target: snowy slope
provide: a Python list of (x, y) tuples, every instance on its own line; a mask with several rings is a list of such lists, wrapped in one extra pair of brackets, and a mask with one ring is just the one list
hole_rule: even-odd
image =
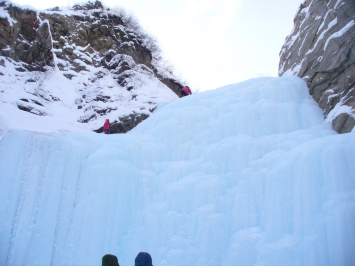
[[(104, 7), (99, 1), (83, 3), (72, 7), (64, 7), (38, 11), (30, 7), (18, 6), (9, 1), (2, 1), (0, 5), (0, 35), (4, 37), (0, 38), (0, 114), (3, 125), (0, 129), (0, 139), (4, 134), (6, 128), (43, 132), (78, 131), (100, 131), (106, 119), (110, 119), (112, 133), (124, 133), (133, 128), (138, 120), (143, 120), (152, 114), (158, 104), (172, 101), (178, 99), (182, 86), (169, 68), (164, 66), (156, 41), (142, 30), (137, 21), (123, 10)], [(129, 120), (128, 125), (121, 126), (125, 120)]]
[[(6, 128), (35, 131), (44, 133), (67, 131), (91, 131), (103, 126), (104, 120), (109, 118), (111, 122), (134, 113), (150, 115), (158, 103), (176, 100), (178, 96), (170, 89), (155, 77), (142, 73), (135, 73), (135, 89), (131, 91), (118, 85), (110, 72), (102, 67), (96, 68), (86, 65), (91, 71), (83, 71), (69, 81), (58, 69), (49, 70), (45, 73), (39, 72), (21, 72), (15, 71), (16, 63), (4, 59), (5, 65), (0, 67), (0, 72), (4, 74), (0, 79), (0, 116), (4, 122), (0, 132), (0, 139), (5, 133)], [(86, 123), (81, 121), (93, 115), (94, 110), (109, 110)], [(91, 82), (90, 80), (95, 78), (98, 72), (105, 73), (101, 79)], [(96, 99), (102, 96), (110, 99), (103, 102)], [(31, 111), (22, 111), (23, 107)]]
[(351, 265), (355, 260), (355, 148), (354, 133), (339, 135), (325, 123), (320, 109), (309, 95), (305, 82), (298, 78), (290, 76), (281, 78), (260, 78), (193, 95), (165, 105), (129, 133), (108, 136), (82, 132), (51, 134), (12, 130), (0, 141), (0, 265), (100, 265), (102, 256), (107, 253), (116, 254), (121, 265), (132, 265), (139, 251), (148, 251), (152, 256), (154, 265), (255, 265), (259, 266), (272, 265)]

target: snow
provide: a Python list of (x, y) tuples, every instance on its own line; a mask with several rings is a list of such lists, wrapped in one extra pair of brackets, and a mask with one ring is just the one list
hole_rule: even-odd
[(328, 31), (330, 29), (338, 23), (337, 20), (337, 18), (335, 18), (335, 19), (331, 21), (328, 25)]
[(309, 17), (310, 15), (310, 11), (309, 13), (310, 8), (312, 5), (313, 0), (312, 0), (307, 7), (305, 7), (302, 9), (300, 14), (304, 14), (304, 18), (303, 18), (301, 23), (299, 27), (301, 29), (303, 27), (303, 23), (305, 23)]
[(301, 45), (298, 51), (298, 54), (300, 57), (301, 53), (301, 49), (302, 49), (305, 42), (307, 40), (308, 32), (307, 32), (305, 37), (304, 37)]
[[(355, 114), (352, 112), (354, 111), (351, 106), (346, 105), (345, 102), (348, 98), (349, 100), (349, 95), (355, 90), (355, 86), (348, 91), (346, 95), (342, 96), (340, 100), (336, 105), (329, 113), (326, 118), (326, 122), (330, 122), (334, 120), (337, 116), (343, 113), (349, 114), (351, 116), (355, 119)], [(333, 94), (335, 95), (331, 95), (328, 97), (328, 101), (332, 98), (338, 96), (338, 94)]]
[(337, 9), (344, 4), (346, 3), (342, 0), (338, 0), (334, 7), (334, 9)]
[[(329, 114), (328, 114), (326, 122), (327, 121), (331, 122), (333, 120), (339, 115), (343, 113), (349, 114), (349, 115), (354, 117), (355, 118), (354, 114), (352, 113), (353, 109), (350, 107), (352, 106), (344, 105), (343, 102), (339, 102), (331, 111)], [(333, 95), (329, 96), (330, 100), (332, 97), (336, 97), (338, 95)], [(329, 102), (329, 99), (328, 100)]]
[[(278, 78), (259, 78), (182, 98), (166, 104), (161, 103), (153, 115), (127, 134), (106, 135), (83, 132), (73, 126), (72, 132), (42, 133), (14, 129), (10, 123), (6, 125), (10, 130), (0, 142), (0, 265), (100, 265), (102, 256), (108, 253), (115, 254), (121, 265), (132, 265), (137, 252), (146, 251), (152, 255), (154, 265), (254, 265), (259, 266), (274, 265), (352, 265), (355, 260), (355, 143), (354, 133), (337, 135), (324, 120), (321, 110), (309, 95), (305, 81), (293, 76)], [(0, 126), (4, 123), (0, 116)]]
[(11, 17), (7, 11), (6, 12), (5, 7), (0, 7), (0, 18), (6, 18), (8, 21), (10, 26), (13, 26), (14, 22), (15, 23), (17, 22), (13, 19)]
[(296, 40), (298, 41), (299, 39), (300, 32), (297, 32), (297, 34), (291, 37), (290, 41), (285, 44), (284, 47), (287, 49), (293, 45)]
[[(290, 68), (286, 71), (284, 72), (282, 76), (289, 76), (298, 75), (298, 74), (301, 69), (302, 65), (305, 60), (304, 58), (299, 64), (295, 64)], [(282, 73), (281, 71), (280, 73)], [(283, 71), (283, 68), (282, 69)]]
[(324, 47), (324, 51), (325, 51), (327, 47), (329, 42), (333, 39), (338, 38), (342, 36), (351, 28), (355, 25), (355, 21), (353, 20), (351, 21), (340, 30), (337, 32), (331, 35), (327, 40)]
[(334, 89), (327, 89), (329, 90), (325, 91), (326, 95), (328, 93), (334, 93)]
[[(102, 126), (106, 118), (115, 121), (120, 117), (136, 113), (151, 114), (149, 110), (153, 110), (157, 104), (169, 102), (179, 98), (176, 94), (156, 78), (151, 75), (147, 68), (142, 65), (135, 67), (132, 72), (133, 76), (127, 80), (127, 86), (135, 86), (133, 90), (129, 91), (124, 87), (119, 86), (112, 73), (103, 67), (94, 67), (77, 58), (75, 62), (89, 70), (78, 73), (70, 69), (70, 62), (55, 58), (56, 64), (61, 64), (66, 71), (60, 71), (57, 66), (44, 73), (40, 72), (19, 72), (15, 70), (23, 64), (17, 63), (5, 57), (0, 57), (5, 62), (5, 66), (0, 65), (0, 83), (1, 87), (0, 94), (0, 114), (7, 114), (3, 118), (3, 123), (10, 125), (9, 129), (18, 130), (28, 130), (47, 133), (52, 132), (72, 131), (73, 127), (80, 131), (91, 131)], [(85, 123), (78, 122), (82, 119), (86, 119), (91, 116), (97, 108), (105, 109), (112, 108), (111, 112)], [(83, 59), (89, 61), (96, 58), (87, 58), (87, 54), (80, 51), (82, 47), (74, 47), (73, 53), (79, 53)], [(32, 114), (23, 111), (18, 108), (19, 105), (32, 108)], [(110, 97), (107, 102), (95, 101), (96, 96)], [(133, 61), (130, 56), (121, 56), (127, 61)], [(69, 80), (62, 74), (70, 74), (74, 76)], [(0, 138), (9, 130), (5, 126)], [(46, 114), (43, 116), (32, 115), (40, 113)], [(79, 104), (83, 109), (78, 109)], [(27, 102), (20, 99), (29, 100)], [(35, 103), (43, 104), (41, 106)]]
[[(324, 37), (327, 32), (337, 24), (337, 18), (334, 19), (334, 20), (329, 23), (327, 29), (322, 32), (318, 38), (315, 44), (312, 49), (307, 52), (306, 55), (307, 55), (313, 52), (316, 48), (318, 44)], [(324, 45), (324, 49), (325, 51), (328, 42), (331, 37), (331, 35), (326, 42), (325, 47)], [(319, 28), (318, 33), (323, 27), (323, 23)]]
[[(8, 113), (2, 117), (2, 125), (12, 125), (8, 127), (3, 127), (0, 139), (6, 134), (7, 130), (28, 130), (47, 133), (54, 132), (71, 131), (71, 128), (81, 128), (81, 131), (90, 131), (99, 129), (107, 118), (118, 123), (124, 116), (145, 114), (149, 116), (159, 103), (165, 103), (178, 99), (178, 95), (159, 80), (152, 71), (153, 67), (161, 79), (173, 79), (179, 83), (177, 78), (161, 63), (156, 60), (152, 61), (150, 70), (147, 66), (135, 62), (131, 55), (117, 55), (111, 62), (105, 62), (111, 65), (110, 70), (101, 65), (109, 58), (88, 45), (78, 46), (66, 37), (61, 37), (60, 42), (64, 44), (63, 49), (55, 49), (62, 46), (56, 41), (51, 40), (55, 44), (52, 50), (55, 64), (53, 68), (47, 67), (47, 72), (30, 72), (26, 70), (27, 64), (20, 62), (16, 62), (8, 57), (0, 56), (1, 63), (0, 68), (0, 113)], [(76, 10), (68, 7), (64, 7), (57, 11), (40, 11), (48, 14), (57, 13), (64, 15), (71, 15), (92, 17), (88, 20), (97, 21), (97, 11), (104, 17), (118, 15), (118, 11), (106, 9)], [(11, 18), (5, 8), (0, 6), (0, 16), (7, 18), (11, 24), (18, 22)], [(137, 36), (130, 27), (120, 25), (116, 27), (132, 36)], [(145, 43), (153, 40), (148, 36), (140, 32), (141, 36), (136, 41)], [(119, 69), (113, 64), (123, 65), (124, 63), (129, 64), (130, 70)], [(121, 45), (132, 46), (135, 42), (126, 42)], [(107, 53), (115, 54), (118, 52), (110, 49)], [(39, 19), (40, 25), (49, 21)], [(74, 31), (71, 36), (77, 36), (78, 31)], [(32, 114), (23, 114), (24, 110)], [(7, 1), (5, 5), (9, 5), (12, 3)], [(11, 47), (4, 47), (5, 51)]]

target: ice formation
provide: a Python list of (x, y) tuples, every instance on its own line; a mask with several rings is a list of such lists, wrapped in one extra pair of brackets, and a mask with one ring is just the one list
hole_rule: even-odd
[(321, 110), (309, 95), (305, 82), (296, 77), (289, 76), (281, 78), (259, 78), (182, 98), (159, 108), (153, 115), (127, 134), (105, 135), (85, 132), (43, 133), (16, 130), (8, 132), (0, 143), (0, 265), (100, 265), (102, 256), (107, 253), (116, 254), (121, 265), (133, 265), (135, 256), (142, 250), (152, 254), (153, 265), (169, 266), (196, 265), (282, 266), (311, 265), (351, 265), (355, 260), (355, 132), (339, 135), (324, 121)]

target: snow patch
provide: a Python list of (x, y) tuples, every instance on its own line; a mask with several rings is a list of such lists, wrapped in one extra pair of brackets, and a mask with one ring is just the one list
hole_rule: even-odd
[(337, 32), (331, 35), (327, 40), (324, 47), (324, 51), (325, 51), (329, 43), (332, 39), (338, 38), (342, 36), (351, 28), (355, 25), (355, 21), (353, 20), (351, 21), (340, 30)]
[[(9, 125), (9, 128), (19, 130), (30, 130), (38, 132), (85, 131), (90, 131), (102, 126), (107, 117), (111, 122), (121, 117), (136, 113), (140, 113), (150, 115), (159, 102), (169, 102), (179, 98), (170, 88), (163, 84), (142, 66), (137, 66), (132, 73), (132, 77), (128, 79), (128, 86), (135, 86), (133, 90), (129, 91), (124, 87), (119, 86), (114, 75), (108, 70), (102, 67), (95, 68), (78, 59), (75, 62), (85, 67), (88, 71), (75, 72), (67, 61), (55, 58), (56, 63), (61, 65), (62, 71), (57, 68), (43, 72), (19, 72), (15, 69), (23, 64), (11, 61), (4, 57), (0, 57), (0, 60), (4, 60), (6, 68), (0, 64), (0, 70), (4, 75), (0, 77), (1, 90), (0, 95), (0, 114), (7, 114), (3, 118), (5, 124)], [(87, 123), (81, 123), (81, 117), (90, 117), (96, 114), (96, 117)], [(32, 114), (19, 109), (19, 105), (31, 109)], [(109, 110), (101, 116), (97, 115), (95, 110)], [(76, 49), (78, 55), (86, 59), (85, 54)], [(38, 116), (33, 113), (40, 114), (47, 114), (47, 116)], [(105, 102), (97, 99), (106, 99)], [(132, 57), (122, 56), (127, 59)]]
[(17, 21), (13, 19), (5, 9), (4, 7), (0, 7), (0, 18), (6, 18), (9, 23), (10, 26), (13, 26), (16, 22)]
[(346, 3), (342, 0), (338, 0), (334, 7), (334, 9), (337, 9), (341, 6), (345, 4)]
[(337, 22), (337, 18), (335, 19), (331, 22), (328, 25), (327, 29), (322, 32), (318, 38), (315, 44), (312, 49), (307, 52), (306, 55), (307, 55), (313, 52), (316, 48), (319, 42), (323, 39), (325, 34), (333, 27), (335, 26)]
[[(355, 110), (351, 108), (353, 107), (344, 104), (345, 100), (348, 99), (348, 95), (354, 91), (355, 89), (355, 87), (349, 90), (345, 96), (343, 96), (333, 109), (330, 112), (327, 116), (326, 118), (326, 122), (330, 122), (334, 120), (337, 116), (343, 113), (349, 114), (351, 116), (355, 119), (355, 114), (354, 112)], [(332, 97), (338, 96), (338, 94), (336, 94)], [(329, 97), (328, 100), (329, 102)]]

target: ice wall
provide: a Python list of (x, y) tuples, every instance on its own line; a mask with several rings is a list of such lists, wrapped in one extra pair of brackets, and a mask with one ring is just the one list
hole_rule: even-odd
[(107, 253), (116, 254), (121, 265), (132, 265), (139, 251), (148, 251), (152, 256), (154, 265), (260, 265), (351, 265), (355, 260), (355, 139), (353, 133), (338, 135), (325, 124), (320, 109), (310, 97), (305, 82), (295, 77), (279, 78), (260, 78), (183, 98), (166, 105), (128, 134), (108, 136), (86, 133), (44, 134), (20, 131), (10, 131), (0, 143), (0, 265), (100, 265), (102, 256)]

